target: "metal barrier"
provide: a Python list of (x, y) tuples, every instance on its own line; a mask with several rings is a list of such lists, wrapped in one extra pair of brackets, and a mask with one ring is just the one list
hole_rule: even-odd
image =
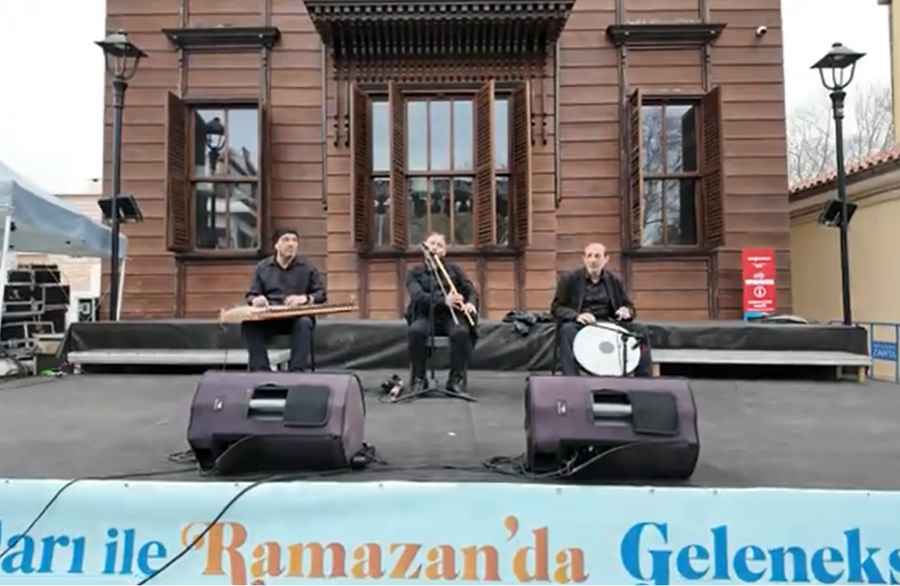
[(857, 322), (857, 325), (866, 329), (868, 333), (869, 345), (869, 353), (874, 363), (869, 371), (869, 378), (900, 383), (900, 361), (898, 361), (898, 345), (900, 345), (900, 323), (872, 322)]

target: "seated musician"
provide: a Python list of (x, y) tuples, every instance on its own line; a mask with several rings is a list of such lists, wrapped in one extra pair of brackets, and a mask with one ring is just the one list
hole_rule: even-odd
[[(406, 318), (409, 325), (408, 343), (412, 374), (411, 389), (414, 393), (424, 389), (426, 374), (426, 357), (429, 340), (429, 326), (434, 325), (435, 335), (448, 335), (450, 342), (450, 374), (447, 384), (448, 390), (465, 394), (465, 374), (471, 352), (474, 334), (466, 313), (472, 316), (473, 320), (477, 317), (478, 296), (475, 288), (462, 269), (454, 263), (444, 261), (447, 249), (446, 241), (443, 235), (435, 233), (426, 238), (425, 244), (437, 258), (441, 260), (457, 293), (453, 294), (440, 269), (435, 276), (424, 264), (413, 269), (408, 273), (407, 286), (409, 297)], [(441, 279), (448, 294), (446, 298), (435, 278)], [(434, 309), (434, 324), (429, 321), (432, 304)], [(456, 322), (451, 311), (455, 311)]]
[(635, 371), (635, 376), (652, 377), (652, 365), (648, 330), (644, 325), (633, 321), (635, 310), (619, 277), (605, 268), (609, 258), (604, 245), (593, 242), (584, 249), (584, 267), (564, 275), (559, 279), (552, 305), (551, 312), (557, 321), (560, 368), (563, 376), (575, 376), (580, 374), (573, 348), (575, 338), (581, 327), (599, 322), (612, 321), (632, 332), (641, 342), (641, 354), (639, 363)]
[[(274, 237), (274, 254), (257, 265), (246, 297), (249, 304), (255, 307), (284, 306), (300, 308), (305, 305), (325, 303), (327, 297), (325, 287), (319, 271), (309, 261), (297, 256), (298, 246), (298, 232), (291, 229), (276, 230)], [(289, 368), (293, 371), (304, 371), (307, 367), (311, 349), (314, 321), (312, 317), (303, 316), (278, 319), (243, 322), (242, 333), (249, 355), (249, 364), (252, 371), (270, 371), (267, 344), (272, 337), (289, 334), (291, 350)]]

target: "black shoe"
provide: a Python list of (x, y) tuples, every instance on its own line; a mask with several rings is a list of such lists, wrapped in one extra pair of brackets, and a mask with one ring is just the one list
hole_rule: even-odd
[(446, 389), (451, 392), (460, 395), (468, 395), (468, 394), (464, 380), (462, 377), (455, 376), (451, 376), (446, 385)]
[(412, 380), (410, 384), (410, 393), (414, 395), (421, 394), (426, 387), (426, 383), (424, 379), (416, 377)]

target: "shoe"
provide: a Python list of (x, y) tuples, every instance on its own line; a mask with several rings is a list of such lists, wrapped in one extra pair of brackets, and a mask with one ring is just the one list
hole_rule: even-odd
[(424, 379), (416, 377), (412, 380), (410, 384), (410, 393), (414, 395), (422, 393), (426, 387), (426, 383)]
[(451, 378), (447, 381), (446, 385), (446, 389), (451, 392), (456, 394), (463, 395), (468, 395), (465, 383), (463, 378), (458, 376), (451, 376)]

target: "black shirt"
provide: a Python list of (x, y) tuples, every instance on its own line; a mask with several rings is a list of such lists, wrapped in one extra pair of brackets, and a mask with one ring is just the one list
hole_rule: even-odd
[(586, 278), (584, 299), (580, 311), (590, 313), (599, 320), (608, 320), (615, 310), (611, 307), (611, 299), (604, 280), (600, 279), (596, 282), (592, 281), (589, 275)]
[(251, 284), (247, 292), (247, 301), (259, 295), (264, 295), (272, 304), (281, 304), (290, 295), (308, 295), (312, 303), (323, 303), (328, 299), (322, 277), (316, 267), (304, 259), (296, 258), (286, 267), (280, 267), (274, 256), (261, 261), (256, 267)]
[[(432, 300), (435, 304), (436, 315), (440, 318), (449, 316), (449, 310), (445, 304), (441, 289), (432, 273), (422, 265), (411, 270), (407, 276), (407, 287), (410, 301), (407, 311), (407, 320), (429, 316)], [(479, 302), (477, 291), (462, 268), (452, 262), (444, 261), (444, 266), (456, 289), (463, 297), (465, 301), (471, 303), (477, 307)]]

